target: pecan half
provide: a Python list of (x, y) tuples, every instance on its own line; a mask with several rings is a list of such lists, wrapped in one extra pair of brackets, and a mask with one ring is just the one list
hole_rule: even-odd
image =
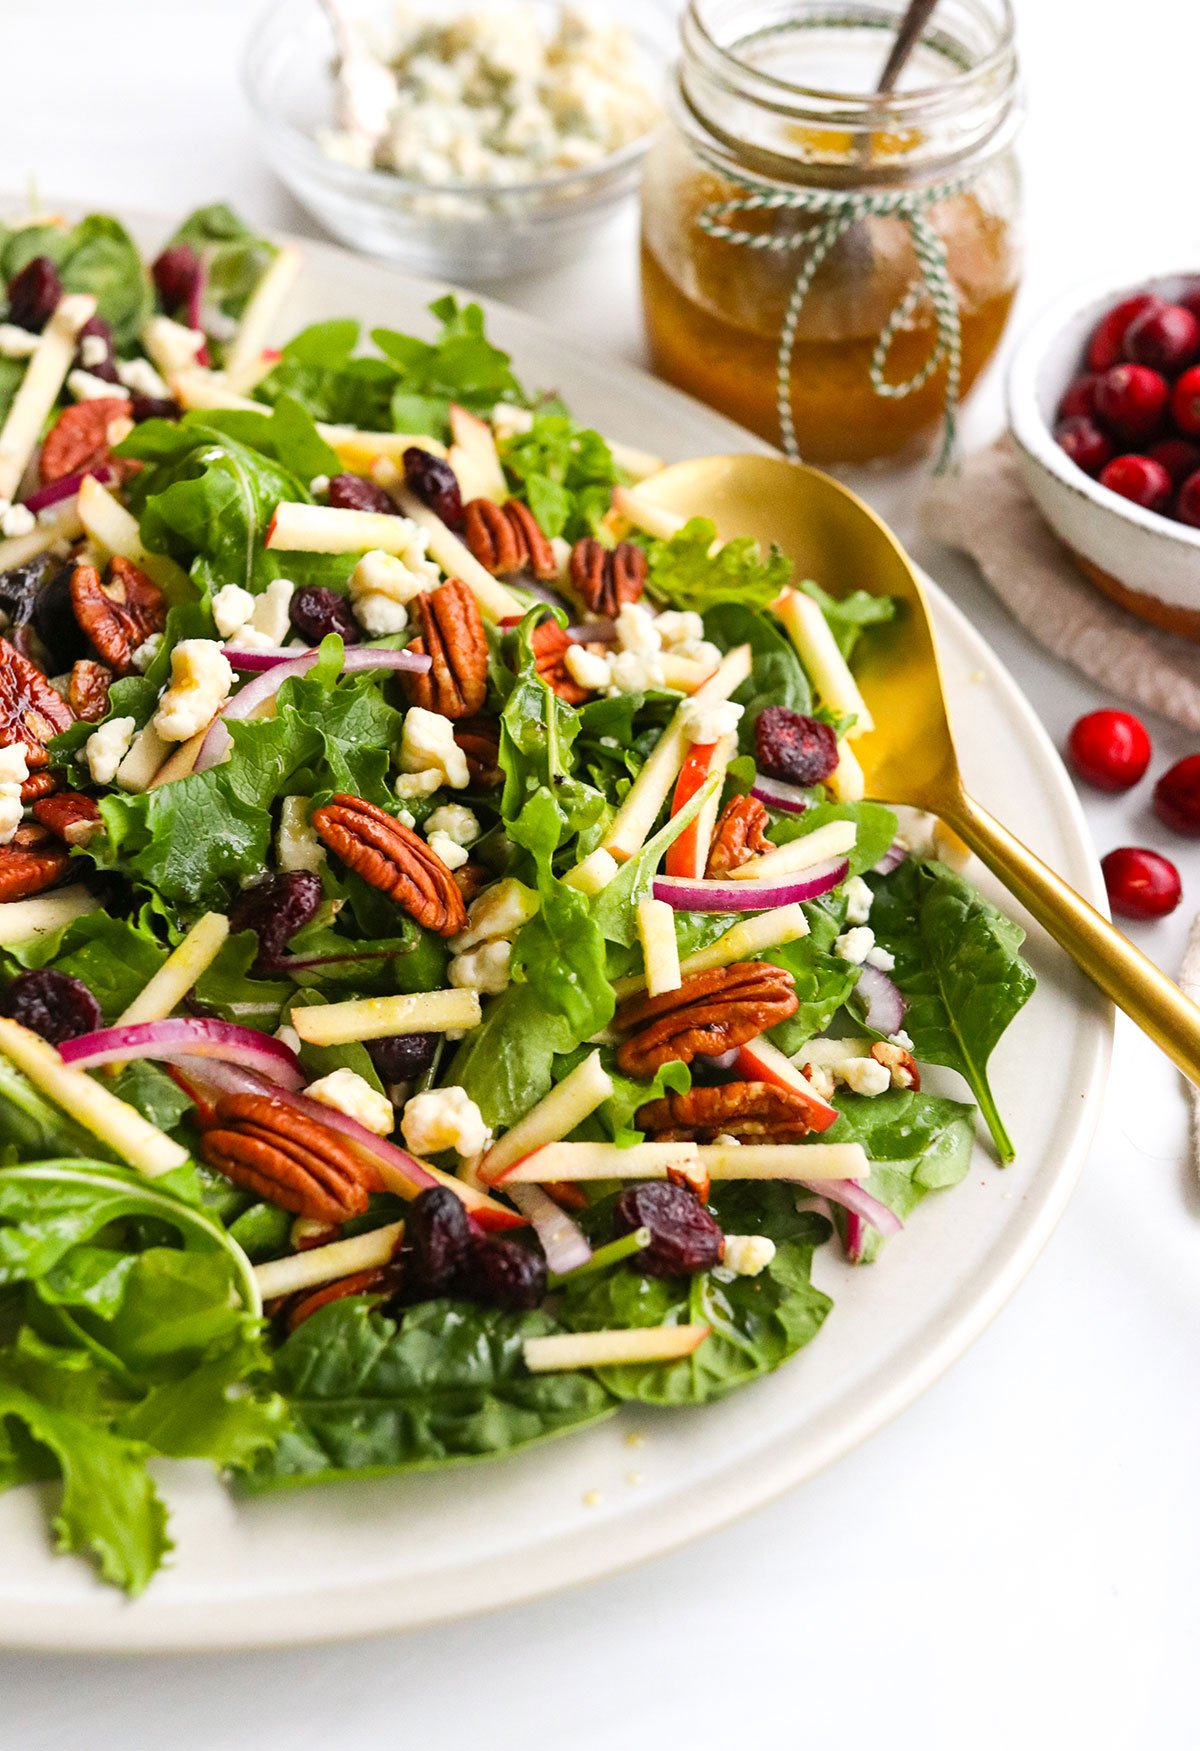
[(689, 1063), (698, 1054), (718, 1056), (788, 1018), (798, 1007), (791, 973), (766, 962), (750, 961), (697, 974), (685, 980), (678, 989), (652, 997), (642, 992), (618, 1007), (613, 1025), (632, 1034), (617, 1051), (617, 1063), (622, 1072), (639, 1079), (653, 1074), (661, 1064), (671, 1061)]
[(60, 879), (67, 869), (69, 858), (68, 850), (41, 825), (24, 824), (19, 827), (12, 841), (0, 847), (0, 902), (22, 899), (38, 894)]
[(623, 603), (636, 602), (643, 593), (647, 569), (646, 553), (633, 543), (623, 541), (611, 550), (593, 538), (583, 538), (575, 544), (570, 557), (570, 575), (572, 583), (587, 608), (596, 614), (614, 617)]
[(205, 1160), (232, 1182), (295, 1214), (330, 1223), (342, 1223), (366, 1210), (375, 1181), (370, 1169), (338, 1134), (272, 1096), (253, 1093), (220, 1095), (202, 1134), (200, 1147)]
[(707, 877), (721, 877), (738, 868), (755, 856), (773, 849), (765, 831), (770, 821), (768, 811), (757, 798), (746, 795), (733, 798), (726, 805), (716, 823), (705, 872)]
[(696, 1087), (682, 1093), (670, 1092), (666, 1097), (648, 1103), (637, 1111), (636, 1126), (656, 1141), (694, 1141), (710, 1144), (719, 1135), (730, 1134), (742, 1142), (792, 1142), (807, 1135), (811, 1128), (802, 1098), (792, 1090), (759, 1081), (739, 1081), (716, 1086)]
[(74, 721), (74, 713), (36, 666), (5, 639), (0, 638), (0, 747), (21, 743), (25, 748), (27, 767), (33, 771), (48, 765), (47, 744)]
[(455, 724), (453, 733), (455, 742), (465, 754), (472, 783), (483, 788), (497, 788), (503, 781), (503, 774), (499, 766), (500, 731), (497, 720), (481, 716), (459, 719)]
[(350, 1296), (369, 1294), (390, 1295), (399, 1291), (402, 1281), (402, 1268), (392, 1264), (363, 1270), (294, 1297), (283, 1304), (283, 1321), (290, 1334), (325, 1305)]
[(463, 537), (474, 558), (492, 575), (505, 576), (528, 568), (536, 578), (547, 581), (557, 578), (558, 563), (551, 545), (530, 510), (518, 500), (510, 499), (500, 506), (485, 497), (469, 501), (464, 510)]
[(871, 1046), (870, 1055), (890, 1071), (892, 1086), (919, 1091), (921, 1087), (920, 1071), (915, 1059), (910, 1051), (888, 1041), (878, 1041)]
[(451, 871), (418, 835), (371, 803), (344, 793), (312, 812), (311, 823), (321, 840), (363, 879), (402, 906), (422, 926), (449, 937), (466, 928), (466, 908)]
[(430, 655), (432, 666), (425, 674), (405, 674), (405, 687), (410, 703), (454, 720), (477, 714), (485, 704), (487, 689), (488, 645), (479, 606), (471, 590), (460, 580), (452, 578), (430, 593), (420, 593), (412, 604), (421, 625), (421, 635), (409, 647), (414, 654)]
[(566, 667), (565, 656), (572, 643), (565, 631), (552, 618), (538, 625), (532, 634), (531, 643), (539, 676), (564, 702), (578, 706), (590, 697), (589, 691), (576, 682)]
[(67, 696), (77, 718), (89, 722), (98, 722), (107, 715), (110, 685), (114, 678), (111, 670), (104, 664), (91, 659), (80, 659), (73, 664), (69, 679)]
[(22, 802), (28, 805), (57, 791), (59, 787), (59, 779), (57, 774), (45, 769), (32, 772), (22, 783), (20, 793)]
[(42, 448), (39, 467), (42, 484), (55, 482), (83, 469), (98, 466), (107, 461), (113, 441), (109, 431), (115, 421), (131, 419), (132, 402), (122, 394), (81, 401), (65, 409), (47, 436)]
[(72, 574), (70, 592), (77, 622), (101, 658), (120, 676), (136, 673), (132, 655), (145, 640), (165, 627), (166, 605), (162, 591), (134, 564), (118, 555), (110, 562), (108, 580), (103, 582), (97, 568), (85, 562), (77, 563)]
[(91, 797), (72, 791), (63, 791), (43, 797), (33, 803), (32, 811), (34, 818), (68, 846), (84, 846), (104, 828), (98, 805)]

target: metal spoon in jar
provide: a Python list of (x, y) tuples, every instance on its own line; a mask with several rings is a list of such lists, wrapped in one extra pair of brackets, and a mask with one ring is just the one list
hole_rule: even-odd
[(683, 517), (710, 516), (723, 539), (750, 534), (765, 548), (774, 542), (793, 562), (797, 579), (812, 577), (835, 596), (859, 589), (899, 599), (903, 609), (891, 627), (867, 648), (855, 674), (876, 727), (853, 740), (852, 749), (863, 769), (867, 797), (934, 813), (956, 832), (1088, 976), (1152, 1039), (1193, 1083), (1200, 1084), (1200, 1010), (1171, 979), (968, 793), (959, 770), (925, 591), (901, 545), (877, 516), (846, 487), (814, 468), (767, 455), (708, 457), (667, 468), (638, 487), (639, 497)]

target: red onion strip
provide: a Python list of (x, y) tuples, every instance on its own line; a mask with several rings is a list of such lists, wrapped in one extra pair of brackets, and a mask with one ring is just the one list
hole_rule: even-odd
[(791, 814), (803, 814), (810, 805), (810, 798), (804, 790), (794, 785), (763, 775), (756, 775), (750, 794), (771, 808)]
[(506, 1192), (534, 1229), (543, 1248), (548, 1270), (557, 1275), (563, 1275), (588, 1262), (592, 1255), (592, 1249), (577, 1224), (541, 1187), (534, 1184), (519, 1183), (506, 1188)]
[(828, 1181), (800, 1182), (804, 1189), (816, 1196), (838, 1204), (860, 1217), (884, 1235), (893, 1235), (903, 1230), (903, 1223), (892, 1210), (864, 1189), (859, 1181)]
[(76, 495), (85, 478), (92, 477), (106, 485), (111, 484), (114, 472), (105, 465), (100, 465), (82, 469), (43, 486), (31, 493), (24, 502), (25, 508), (35, 515)]
[(701, 912), (761, 911), (813, 899), (837, 887), (847, 877), (849, 865), (846, 859), (837, 859), (816, 866), (794, 877), (780, 877), (773, 880), (732, 882), (656, 877), (653, 884), (654, 896), (678, 910)]
[(262, 1032), (209, 1017), (187, 1017), (104, 1028), (64, 1042), (59, 1050), (64, 1062), (84, 1070), (100, 1064), (143, 1058), (174, 1061), (186, 1058), (227, 1058), (267, 1078), (271, 1083), (292, 1091), (303, 1088), (306, 1078), (297, 1056), (286, 1044)]
[(908, 851), (903, 841), (898, 839), (893, 841), (890, 847), (873, 867), (871, 873), (882, 875), (890, 874), (908, 858)]
[(880, 969), (864, 964), (860, 970), (855, 992), (866, 1001), (865, 1021), (867, 1026), (878, 1033), (891, 1036), (902, 1028), (906, 1006), (904, 998), (893, 980)]

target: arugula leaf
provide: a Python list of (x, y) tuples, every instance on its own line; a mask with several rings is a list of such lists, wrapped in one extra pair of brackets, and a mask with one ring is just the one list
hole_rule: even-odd
[(383, 359), (353, 357), (360, 331), (357, 321), (337, 320), (312, 324), (284, 346), (277, 364), (255, 389), (255, 397), (271, 405), (286, 393), (302, 403), (315, 418), (370, 430), (391, 430), (390, 402), (398, 380), (395, 367)]
[(758, 543), (751, 537), (736, 537), (709, 554), (717, 535), (713, 520), (694, 516), (669, 540), (652, 544), (648, 551), (647, 592), (678, 609), (703, 611), (731, 601), (748, 606), (764, 607), (788, 585), (792, 571), (791, 561), (775, 546), (764, 560)]
[(429, 310), (442, 326), (433, 343), (386, 329), (373, 329), (371, 337), (398, 373), (399, 379), (391, 398), (390, 413), (393, 430), (426, 432), (441, 439), (449, 435), (449, 408), (454, 401), (474, 412), (486, 415), (499, 399), (525, 404), (526, 398), (511, 371), (509, 357), (485, 338), (483, 310), (475, 303), (460, 305), (452, 294), (431, 302)]
[[(103, 1152), (102, 1146), (59, 1108), (47, 1100), (6, 1060), (0, 1060), (0, 1165), (52, 1156), (88, 1156)], [(6, 1282), (5, 1269), (4, 1239), (0, 1233), (0, 1283)], [(3, 1215), (3, 1196), (0, 1192), (0, 1221)]]
[(365, 1298), (347, 1298), (320, 1310), (285, 1341), (274, 1358), (276, 1379), (289, 1404), (293, 1422), (246, 1480), (254, 1490), (324, 1480), (340, 1475), (380, 1475), (505, 1454), (605, 1417), (616, 1407), (595, 1377), (580, 1373), (529, 1375), (523, 1364), (523, 1341), (561, 1329), (544, 1313), (514, 1315), (455, 1301), (431, 1301), (409, 1309), (399, 1324), (373, 1310)]
[(167, 247), (183, 243), (191, 245), (201, 256), (206, 270), (205, 290), (207, 299), (230, 318), (240, 318), (255, 288), (276, 252), (275, 245), (250, 230), (225, 203), (215, 203), (197, 209), (186, 218), (169, 240)]
[(1002, 1162), (1011, 1162), (1015, 1153), (987, 1081), (987, 1065), (996, 1043), (1032, 993), (1037, 980), (1018, 952), (1025, 932), (988, 903), (959, 876), (941, 864), (909, 860), (890, 875), (877, 881), (871, 921), (878, 942), (895, 956), (894, 979), (907, 1001), (905, 1028), (913, 1040), (917, 1058), (953, 1069), (966, 1079), (988, 1125)]
[(562, 412), (537, 412), (531, 431), (503, 442), (499, 450), (512, 490), (526, 499), (543, 532), (550, 538), (561, 536), (572, 542), (595, 534), (610, 505), (618, 474), (609, 446), (596, 431), (583, 427)]
[(849, 662), (861, 635), (868, 627), (889, 622), (895, 618), (898, 605), (895, 598), (874, 595), (862, 590), (852, 592), (841, 598), (832, 596), (812, 580), (804, 580), (799, 585), (800, 589), (818, 603), (829, 625), (842, 656)]
[[(776, 1256), (759, 1276), (723, 1282), (712, 1272), (689, 1277), (646, 1277), (626, 1264), (565, 1286), (558, 1317), (576, 1331), (691, 1323), (710, 1324), (711, 1334), (690, 1357), (668, 1364), (638, 1364), (603, 1368), (604, 1385), (618, 1398), (664, 1405), (705, 1403), (776, 1368), (815, 1336), (833, 1304), (811, 1281), (812, 1254), (830, 1235), (830, 1226), (821, 1216), (795, 1210), (794, 1191), (788, 1187), (729, 1185), (713, 1195), (714, 1212), (726, 1232), (764, 1233), (776, 1241)], [(610, 1199), (586, 1212), (584, 1222), (590, 1234), (608, 1233)]]
[(276, 461), (295, 479), (306, 483), (318, 475), (333, 476), (343, 471), (339, 456), (320, 435), (312, 414), (293, 394), (281, 393), (271, 408), (256, 412), (240, 410), (218, 410), (206, 414), (206, 423), (244, 446)]
[[(840, 1115), (833, 1134), (838, 1142), (861, 1142), (872, 1166), (865, 1188), (899, 1216), (906, 1219), (929, 1192), (946, 1189), (960, 1182), (969, 1170), (974, 1138), (974, 1107), (923, 1092), (894, 1089), (872, 1098), (839, 1091), (836, 1102)], [(875, 1259), (884, 1240), (875, 1229), (867, 1227), (862, 1261)], [(835, 1218), (844, 1231), (844, 1214), (835, 1208)]]

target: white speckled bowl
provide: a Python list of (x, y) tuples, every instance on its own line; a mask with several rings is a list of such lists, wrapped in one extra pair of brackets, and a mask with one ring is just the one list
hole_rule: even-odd
[(1023, 338), (1011, 362), (1008, 379), (1008, 419), (1025, 482), (1040, 511), (1092, 582), (1113, 599), (1151, 623), (1200, 640), (1200, 531), (1134, 505), (1083, 473), (1059, 447), (1051, 433), (1058, 404), (1070, 381), (1085, 368), (1084, 353), (1089, 334), (1102, 315), (1117, 302), (1147, 288), (1170, 300), (1200, 286), (1200, 273), (1144, 277), (1127, 286), (1072, 293), (1046, 310)]

